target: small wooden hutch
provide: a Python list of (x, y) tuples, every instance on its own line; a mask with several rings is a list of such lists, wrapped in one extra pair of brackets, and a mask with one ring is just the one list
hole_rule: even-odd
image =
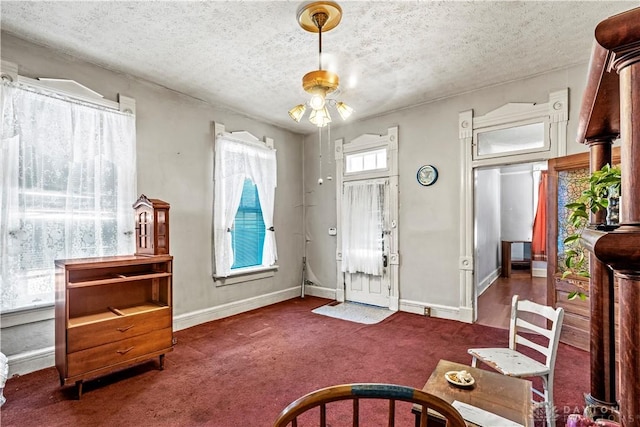
[(143, 193), (133, 205), (135, 212), (136, 255), (154, 255), (169, 254), (169, 212), (170, 206), (167, 202), (157, 199), (149, 199)]

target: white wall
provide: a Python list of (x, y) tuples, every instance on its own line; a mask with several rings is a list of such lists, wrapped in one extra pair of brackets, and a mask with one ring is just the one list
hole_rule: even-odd
[[(385, 134), (390, 126), (399, 126), (399, 205), (400, 302), (401, 308), (414, 303), (440, 307), (432, 312), (439, 316), (456, 318), (460, 305), (459, 253), (460, 225), (460, 174), (461, 151), (458, 132), (458, 113), (473, 108), (475, 116), (481, 116), (509, 102), (547, 102), (549, 93), (569, 87), (570, 93), (567, 154), (586, 151), (586, 147), (575, 142), (580, 101), (584, 86), (587, 68), (586, 64), (468, 93), (434, 102), (340, 125), (336, 120), (331, 130), (332, 140), (343, 138), (346, 142), (364, 133)], [(335, 255), (336, 245), (335, 238), (326, 234), (327, 225), (336, 225), (336, 190), (327, 186), (318, 187), (316, 183), (318, 171), (318, 143), (316, 133), (305, 136), (304, 160), (305, 192), (309, 208), (305, 223), (310, 240), (307, 244), (308, 264), (315, 274), (320, 286), (335, 289), (337, 281)], [(423, 187), (416, 182), (416, 171), (422, 164), (433, 164), (439, 169), (439, 178), (435, 186)], [(323, 161), (329, 158), (333, 147), (333, 142), (330, 149), (323, 153)], [(357, 120), (357, 100), (344, 99), (355, 107)]]
[[(521, 241), (531, 241), (533, 221), (535, 213), (535, 209), (533, 205), (533, 184), (532, 165), (530, 164), (502, 167), (500, 176), (501, 184), (501, 232), (502, 240)], [(517, 253), (511, 254), (515, 260)]]
[(480, 295), (498, 276), (501, 262), (501, 180), (500, 170), (495, 168), (477, 169), (475, 181), (476, 185), (475, 200), (475, 218), (476, 240), (475, 244), (476, 262), (476, 295)]
[[(115, 100), (118, 93), (135, 98), (137, 110), (137, 193), (170, 202), (170, 249), (174, 259), (174, 314), (177, 320), (174, 329), (299, 295), (303, 244), (302, 227), (302, 136), (132, 77), (98, 67), (2, 33), (1, 58), (18, 64), (20, 74), (30, 77), (71, 78), (104, 95), (108, 99)], [(223, 123), (228, 131), (245, 130), (260, 138), (272, 137), (278, 152), (278, 182), (274, 220), (276, 232), (280, 268), (273, 277), (216, 288), (211, 277), (212, 194), (213, 186), (212, 133), (210, 124), (214, 121)], [(31, 351), (47, 353), (53, 344), (53, 321), (46, 318), (35, 324), (2, 329), (2, 351), (9, 356)]]

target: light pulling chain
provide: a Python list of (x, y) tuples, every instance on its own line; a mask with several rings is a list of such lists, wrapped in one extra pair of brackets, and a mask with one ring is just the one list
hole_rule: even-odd
[(323, 182), (322, 177), (322, 127), (318, 127), (319, 133), (318, 139), (319, 143), (319, 174), (318, 185), (322, 185)]

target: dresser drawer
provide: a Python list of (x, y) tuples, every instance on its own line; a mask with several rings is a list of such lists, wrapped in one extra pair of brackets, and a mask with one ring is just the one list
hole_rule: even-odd
[(165, 307), (154, 311), (125, 316), (69, 328), (67, 332), (67, 353), (70, 353), (90, 348), (144, 334), (152, 331), (171, 327), (172, 321), (170, 307)]
[(146, 334), (91, 348), (71, 353), (67, 357), (69, 377), (82, 374), (94, 370), (126, 362), (152, 352), (172, 348), (172, 327), (160, 330), (156, 330)]

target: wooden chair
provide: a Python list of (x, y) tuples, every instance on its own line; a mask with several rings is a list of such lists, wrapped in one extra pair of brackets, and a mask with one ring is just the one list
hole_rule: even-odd
[[(562, 308), (555, 309), (526, 300), (518, 301), (518, 295), (514, 295), (512, 301), (512, 311), (511, 309), (509, 348), (479, 348), (469, 349), (468, 353), (473, 356), (472, 366), (476, 367), (477, 359), (505, 375), (524, 378), (533, 377), (541, 377), (543, 385), (543, 391), (532, 389), (532, 391), (543, 398), (548, 426), (555, 426), (555, 412), (553, 402), (553, 391), (554, 369), (560, 333), (562, 325), (564, 312)], [(533, 317), (542, 316), (547, 324), (551, 321), (549, 329), (535, 325), (525, 320), (520, 317), (523, 312), (532, 313)], [(544, 363), (540, 362), (517, 351), (516, 345), (528, 347), (544, 355)], [(545, 346), (538, 344), (518, 334), (522, 329), (533, 334), (542, 335), (549, 343)]]
[(395, 401), (401, 401), (410, 402), (422, 405), (422, 412), (420, 416), (421, 427), (427, 427), (427, 409), (431, 409), (439, 413), (446, 421), (448, 427), (466, 427), (466, 423), (458, 411), (447, 402), (438, 397), (410, 387), (390, 384), (368, 383), (357, 383), (332, 386), (314, 391), (298, 399), (287, 406), (280, 414), (273, 427), (285, 427), (291, 423), (291, 427), (297, 427), (297, 419), (299, 415), (311, 409), (319, 407), (320, 427), (326, 427), (326, 407), (328, 403), (337, 401), (348, 400), (353, 400), (353, 427), (359, 427), (359, 403), (361, 399), (380, 399), (389, 401), (388, 423), (389, 427), (395, 426)]

